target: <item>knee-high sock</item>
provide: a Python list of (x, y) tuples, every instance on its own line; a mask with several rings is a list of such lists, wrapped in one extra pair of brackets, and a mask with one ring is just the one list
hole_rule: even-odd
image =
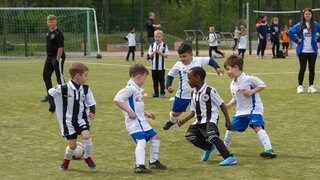
[(158, 161), (159, 156), (159, 152), (160, 142), (161, 141), (157, 140), (152, 139), (151, 141), (150, 150), (150, 163), (152, 163), (156, 161), (157, 159)]
[(91, 157), (92, 153), (93, 146), (92, 141), (92, 139), (90, 138), (86, 140), (84, 140), (84, 146), (85, 154), (85, 158), (90, 157)]
[(231, 156), (229, 151), (226, 147), (222, 140), (217, 136), (216, 135), (214, 136), (208, 138), (208, 139), (210, 143), (215, 145), (218, 151), (224, 159), (225, 159)]
[(65, 159), (70, 160), (71, 160), (73, 155), (74, 155), (74, 150), (72, 150), (68, 145), (66, 148), (65, 155)]
[(142, 140), (137, 140), (137, 143), (135, 151), (136, 161), (136, 165), (144, 165), (145, 163), (145, 152), (146, 140), (144, 139)]
[(235, 133), (236, 132), (232, 131), (227, 130), (225, 136), (224, 140), (224, 144), (227, 146), (230, 146), (231, 140), (233, 137)]
[(176, 122), (177, 124), (178, 118), (179, 117), (174, 117), (172, 114), (172, 112), (170, 112), (170, 116), (169, 120), (170, 122), (175, 124)]
[(258, 134), (257, 135), (259, 139), (264, 147), (265, 150), (272, 149), (272, 147), (270, 139), (267, 133), (264, 129), (262, 129), (256, 133)]

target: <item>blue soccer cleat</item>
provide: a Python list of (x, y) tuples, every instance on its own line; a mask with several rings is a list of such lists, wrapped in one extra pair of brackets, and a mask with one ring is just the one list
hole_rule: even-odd
[(275, 158), (277, 156), (273, 149), (270, 149), (265, 151), (261, 153), (260, 152), (260, 156), (264, 158)]
[(227, 158), (218, 164), (220, 165), (218, 166), (228, 166), (237, 164), (237, 160), (232, 156), (231, 156)]
[(209, 159), (210, 155), (215, 148), (215, 145), (212, 145), (210, 150), (205, 151), (202, 156), (201, 159), (203, 161), (207, 161)]

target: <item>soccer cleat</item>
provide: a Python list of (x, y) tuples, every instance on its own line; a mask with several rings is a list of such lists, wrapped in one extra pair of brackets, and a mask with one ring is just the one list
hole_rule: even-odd
[(146, 165), (137, 165), (139, 166), (136, 165), (134, 169), (134, 172), (137, 173), (150, 173), (153, 172), (149, 169), (144, 166)]
[(167, 121), (163, 127), (164, 131), (165, 130), (171, 129), (169, 128), (175, 124), (169, 121)]
[(260, 152), (260, 156), (266, 158), (275, 158), (277, 156), (273, 149), (270, 149), (265, 151), (261, 153)]
[(297, 88), (297, 93), (299, 94), (303, 93), (304, 89), (303, 91), (303, 86), (301, 85), (300, 84)]
[(161, 98), (165, 98), (166, 97), (164, 93), (161, 93), (160, 96)]
[(317, 90), (314, 85), (312, 85), (308, 87), (308, 93), (316, 93), (317, 91)]
[(159, 97), (159, 94), (153, 93), (152, 96), (152, 98), (156, 98)]
[(48, 102), (49, 100), (48, 96), (45, 96), (44, 98), (39, 101), (43, 102)]
[(218, 164), (220, 165), (218, 166), (228, 166), (237, 164), (237, 160), (232, 156), (231, 156), (227, 158)]
[(96, 168), (96, 166), (94, 162), (91, 157), (87, 157), (85, 160), (85, 161), (90, 169), (92, 169), (92, 170)]
[(63, 170), (67, 170), (68, 168), (68, 166), (70, 162), (70, 160), (64, 159), (60, 167), (62, 171)]
[(212, 144), (211, 149), (204, 152), (201, 158), (202, 161), (207, 161), (209, 159), (210, 155), (215, 148), (215, 145)]
[(156, 160), (155, 162), (151, 163), (149, 163), (149, 167), (152, 169), (156, 169), (165, 170), (168, 168), (163, 164), (159, 162), (161, 161)]

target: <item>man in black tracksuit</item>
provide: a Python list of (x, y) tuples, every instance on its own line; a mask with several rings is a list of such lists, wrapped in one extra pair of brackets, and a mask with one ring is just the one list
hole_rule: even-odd
[[(43, 74), (43, 79), (45, 83), (47, 92), (48, 92), (49, 89), (53, 87), (52, 84), (51, 77), (53, 72), (55, 72), (58, 84), (64, 84), (65, 82), (63, 75), (63, 67), (65, 59), (64, 46), (64, 38), (63, 34), (57, 27), (57, 19), (55, 15), (48, 15), (47, 18), (47, 24), (49, 29), (47, 33), (46, 40), (46, 45), (47, 57), (44, 65)], [(48, 97), (46, 96), (45, 98), (40, 101), (45, 102), (49, 101), (48, 100)]]

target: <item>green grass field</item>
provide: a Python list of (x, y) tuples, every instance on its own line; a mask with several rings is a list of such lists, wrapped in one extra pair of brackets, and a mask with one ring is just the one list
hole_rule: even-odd
[[(284, 59), (268, 59), (259, 60), (246, 56), (244, 71), (259, 77), (266, 82), (267, 87), (261, 94), (265, 109), (266, 128), (278, 157), (274, 159), (262, 159), (259, 155), (263, 148), (253, 130), (249, 129), (244, 133), (237, 133), (232, 141), (231, 150), (238, 159), (238, 164), (230, 167), (219, 167), (218, 164), (223, 158), (215, 156), (216, 150), (207, 162), (200, 162), (202, 151), (186, 141), (184, 137), (188, 124), (179, 128), (175, 126), (168, 131), (162, 130), (162, 126), (167, 120), (172, 103), (169, 99), (170, 95), (166, 98), (158, 99), (153, 99), (149, 96), (144, 98), (145, 110), (156, 113), (156, 120), (148, 122), (159, 132), (161, 142), (160, 153), (160, 161), (168, 166), (168, 170), (164, 171), (154, 170), (152, 174), (135, 174), (133, 170), (135, 159), (134, 155), (135, 145), (125, 130), (124, 122), (121, 112), (113, 103), (113, 99), (118, 90), (126, 85), (130, 63), (125, 62), (123, 58), (118, 57), (99, 60), (93, 59), (80, 59), (90, 67), (89, 79), (88, 83), (92, 89), (97, 103), (96, 119), (91, 122), (91, 131), (94, 147), (93, 158), (97, 165), (97, 172), (90, 172), (82, 160), (71, 161), (68, 171), (61, 171), (59, 167), (64, 155), (66, 140), (61, 137), (56, 117), (51, 115), (48, 111), (48, 104), (39, 101), (45, 94), (45, 87), (42, 78), (43, 61), (37, 60), (0, 60), (0, 80), (1, 84), (0, 111), (1, 116), (0, 125), (0, 179), (130, 179), (320, 179), (320, 162), (319, 129), (316, 124), (320, 119), (319, 93), (315, 94), (296, 94), (298, 62), (295, 57)], [(211, 67), (207, 67), (207, 83), (216, 88), (223, 99), (228, 102), (231, 97), (229, 88), (230, 80), (228, 76), (217, 76)], [(150, 75), (144, 87), (146, 93), (152, 94), (152, 80)], [(176, 62), (177, 56), (173, 54), (167, 62), (167, 70)], [(222, 139), (225, 133), (224, 118), (221, 118), (219, 125)], [(74, 59), (67, 59), (65, 66), (66, 79), (69, 79), (67, 68)], [(315, 84), (319, 87), (319, 63), (317, 63)], [(150, 63), (139, 57), (137, 61), (150, 67)], [(149, 145), (146, 149), (146, 161), (149, 161)], [(308, 83), (308, 72), (305, 78), (305, 90)], [(174, 81), (174, 87), (177, 88), (177, 77)], [(232, 118), (234, 109), (228, 111)], [(221, 66), (224, 61), (216, 60)]]

